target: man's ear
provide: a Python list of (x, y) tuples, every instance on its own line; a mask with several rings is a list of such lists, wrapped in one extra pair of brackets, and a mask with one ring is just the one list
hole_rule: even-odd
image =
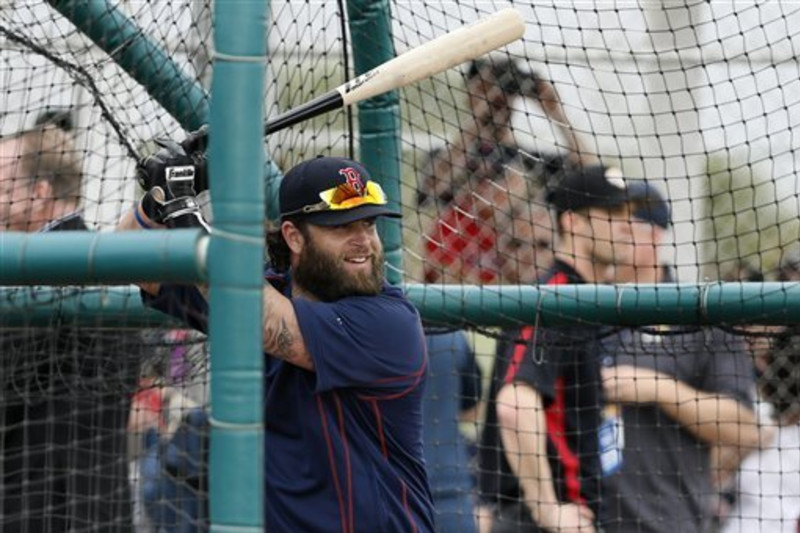
[(49, 180), (43, 179), (38, 179), (33, 183), (32, 195), (34, 199), (41, 200), (50, 200), (54, 199), (53, 194), (53, 190), (52, 185)]
[(569, 210), (563, 212), (558, 215), (558, 219), (559, 225), (562, 229), (565, 235), (574, 236), (575, 232), (575, 225), (578, 218), (574, 212)]
[(303, 234), (297, 226), (293, 222), (285, 221), (281, 225), (281, 233), (291, 252), (298, 254), (302, 251), (305, 241)]

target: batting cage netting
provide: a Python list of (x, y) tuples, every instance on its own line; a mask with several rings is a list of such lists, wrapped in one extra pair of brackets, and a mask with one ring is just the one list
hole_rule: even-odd
[[(402, 233), (383, 235), (395, 281), (411, 284), (494, 287), (502, 286), (625, 285), (628, 296), (654, 284), (800, 281), (800, 241), (797, 124), (800, 120), (800, 4), (792, 2), (524, 2), (489, 0), (320, 1), (272, 0), (269, 4), (266, 100), (267, 117), (290, 110), (357, 76), (374, 50), (406, 51), (504, 8), (515, 7), (525, 20), (525, 36), (511, 45), (364, 104), (326, 113), (264, 137), (270, 177), (318, 154), (378, 160), (369, 170), (402, 207)], [(710, 324), (659, 315), (659, 298), (644, 299), (617, 325), (588, 314), (570, 325), (545, 326), (535, 310), (525, 320), (482, 309), (483, 298), (463, 298), (462, 313), (425, 316), (428, 362), (422, 421), (426, 465), (440, 531), (726, 531), (798, 531), (800, 521), (800, 333), (786, 313), (754, 305), (750, 319)], [(136, 288), (118, 305), (108, 305), (108, 287), (5, 287), (0, 294), (0, 530), (5, 531), (201, 531), (208, 528), (209, 359), (205, 336), (157, 314), (141, 315)], [(137, 160), (155, 151), (158, 137), (179, 140), (208, 121), (208, 93), (214, 69), (211, 0), (13, 0), (0, 3), (0, 257), (4, 232), (109, 231), (143, 193), (135, 177)], [(350, 25), (358, 11), (389, 10), (388, 26)], [(99, 300), (93, 316), (72, 312)], [(517, 304), (511, 291), (503, 293), (505, 310)], [(742, 284), (742, 301), (760, 296)], [(62, 266), (53, 253), (52, 273)]]

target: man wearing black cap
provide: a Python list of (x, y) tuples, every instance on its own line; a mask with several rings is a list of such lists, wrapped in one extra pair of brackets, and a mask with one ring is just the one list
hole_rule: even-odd
[[(712, 473), (710, 469), (710, 450), (712, 446), (748, 447), (758, 444), (758, 432), (751, 406), (753, 383), (751, 362), (739, 339), (712, 328), (684, 332), (674, 327), (656, 326), (639, 330), (625, 330), (602, 341), (603, 384), (607, 403), (600, 442), (605, 515), (604, 530), (610, 532), (645, 531), (652, 532), (709, 531), (711, 517)], [(666, 281), (658, 253), (670, 224), (669, 204), (654, 186), (642, 181), (630, 181), (627, 186), (633, 207), (631, 225), (634, 242), (633, 263), (616, 269), (614, 281), (620, 283), (656, 283)]]
[[(268, 239), (272, 265), (264, 285), (265, 423), (265, 530), (270, 531), (434, 531), (433, 506), (423, 460), (421, 430), (421, 405), (427, 364), (420, 318), (415, 308), (404, 298), (400, 289), (385, 283), (383, 248), (376, 229), (376, 217), (400, 215), (388, 207), (386, 195), (361, 164), (344, 158), (320, 157), (296, 165), (284, 176), (279, 193), (281, 213), (280, 229)], [(147, 285), (146, 304), (175, 315), (198, 329), (206, 330), (208, 305), (196, 287)], [(151, 195), (155, 199), (146, 210), (140, 206), (120, 224), (123, 230), (167, 221), (168, 225), (194, 208), (184, 199), (180, 213), (165, 206), (180, 199), (171, 199), (161, 190)], [(186, 166), (187, 162), (177, 145), (167, 146), (162, 166)]]
[(671, 223), (670, 206), (655, 186), (644, 180), (626, 180), (626, 187), (633, 212), (630, 222), (630, 227), (633, 238), (633, 252), (632, 261), (625, 263), (617, 263), (608, 275), (608, 282), (627, 283), (651, 283), (672, 281), (668, 267), (664, 264), (658, 255), (665, 245), (666, 235)]
[[(520, 342), (510, 343), (498, 350), (496, 379), (491, 388), (498, 391), (494, 402), (490, 402), (480, 452), (482, 497), (493, 499), (496, 507), (492, 532), (593, 531), (600, 515), (598, 443), (602, 391), (597, 356), (599, 329), (595, 326), (538, 329), (528, 326), (515, 333)], [(566, 174), (546, 197), (556, 213), (558, 233), (553, 267), (542, 283), (552, 285), (604, 282), (603, 277), (614, 262), (630, 262), (631, 244), (627, 192), (617, 170), (598, 166)]]

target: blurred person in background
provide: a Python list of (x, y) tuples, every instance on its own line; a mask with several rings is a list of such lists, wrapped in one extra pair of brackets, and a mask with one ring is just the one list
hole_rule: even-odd
[[(606, 405), (600, 436), (600, 454), (603, 478), (604, 531), (611, 532), (700, 532), (709, 530), (712, 515), (711, 494), (710, 447), (721, 445), (750, 449), (758, 443), (759, 435), (752, 407), (752, 365), (741, 341), (716, 329), (682, 331), (678, 328), (658, 326), (636, 330), (626, 329), (603, 340), (602, 369)], [(658, 253), (670, 224), (670, 207), (658, 190), (648, 182), (631, 180), (626, 184), (634, 207), (630, 224), (634, 242), (633, 263), (615, 268), (613, 281), (620, 283), (658, 283), (668, 280)]]
[[(716, 492), (714, 496), (714, 527), (718, 528), (719, 524), (725, 522), (736, 499), (735, 476), (743, 459), (754, 450), (748, 447), (728, 446), (720, 444), (711, 448), (711, 462), (712, 484)], [(756, 375), (764, 369), (776, 340), (787, 327), (782, 325), (745, 324), (736, 328), (741, 331), (748, 353), (751, 357)], [(766, 275), (750, 261), (740, 258), (731, 265), (723, 265), (721, 280), (730, 283), (760, 283), (773, 280), (777, 276), (771, 273)], [(759, 447), (769, 444), (774, 435), (774, 428), (769, 415), (764, 408), (765, 404), (756, 397), (755, 411), (759, 426)]]
[[(549, 205), (534, 200), (522, 214), (514, 220), (511, 230), (502, 236), (498, 244), (503, 258), (501, 273), (504, 284), (536, 284), (546, 279), (553, 266), (554, 257), (553, 244), (555, 237), (553, 219), (554, 215)], [(482, 468), (495, 468), (492, 472), (479, 474), (479, 502), (477, 513), (480, 531), (487, 532), (491, 530), (497, 499), (494, 493), (498, 489), (496, 477), (497, 469), (506, 466), (503, 462), (497, 463), (502, 452), (499, 434), (496, 429), (498, 425), (496, 405), (497, 393), (503, 382), (509, 365), (504, 355), (511, 349), (513, 342), (510, 337), (516, 337), (520, 331), (514, 329), (503, 332), (505, 336), (498, 339), (495, 350), (496, 354), (492, 367), (492, 374), (487, 398), (482, 430), (479, 436), (479, 459)], [(543, 198), (544, 189), (535, 195), (535, 197)]]
[(38, 114), (34, 125), (38, 127), (48, 125), (54, 126), (65, 132), (72, 132), (74, 128), (73, 108), (66, 106), (55, 106), (45, 108), (45, 110)]
[[(472, 61), (467, 76), (468, 105), (471, 119), (456, 140), (432, 151), (420, 179), (418, 202), (421, 206), (435, 204), (436, 212), (422, 244), (426, 255), (424, 278), (429, 283), (447, 282), (484, 284), (502, 282), (503, 251), (498, 249), (498, 241), (512, 230), (513, 220), (524, 216), (529, 197), (527, 190), (536, 180), (549, 179), (567, 167), (577, 166), (589, 159), (569, 123), (558, 95), (551, 83), (533, 72), (521, 72), (515, 61), (499, 58)], [(511, 122), (515, 102), (522, 97), (529, 98), (538, 103), (547, 117), (562, 133), (567, 140), (566, 155), (529, 153), (519, 148), (514, 138)]]
[(154, 357), (144, 366), (137, 393), (133, 396), (128, 428), (130, 439), (131, 473), (136, 530), (143, 533), (154, 531), (161, 533), (192, 533), (206, 530), (208, 517), (207, 479), (208, 423), (206, 414), (208, 377), (206, 372), (207, 350), (204, 336), (190, 330), (174, 329), (154, 332), (149, 342), (153, 348)]
[(481, 395), (481, 372), (472, 349), (464, 332), (426, 329), (426, 344), (428, 356), (428, 379), (423, 402), (423, 437), (426, 466), (436, 511), (437, 531), (467, 533), (476, 532), (475, 509), (476, 498), (475, 477), (471, 463), (470, 445), (460, 428), (460, 423), (476, 423), (478, 405)]
[(764, 425), (770, 430), (770, 439), (759, 449), (744, 459), (735, 478), (735, 500), (727, 521), (723, 527), (724, 533), (746, 533), (758, 531), (782, 533), (795, 533), (800, 530), (800, 332), (796, 326), (780, 335), (763, 361), (764, 365), (758, 371), (757, 383), (760, 400), (768, 406), (770, 423)]
[(559, 168), (571, 163), (576, 165), (596, 161), (582, 147), (579, 139), (572, 128), (554, 86), (534, 71), (525, 72), (521, 70), (516, 61), (501, 57), (479, 58), (471, 62), (466, 74), (466, 89), (469, 118), (456, 139), (430, 154), (427, 169), (421, 178), (418, 193), (418, 204), (432, 202), (440, 206), (448, 205), (455, 197), (459, 189), (465, 185), (480, 160), (491, 155), (502, 164), (507, 164), (519, 156), (520, 149), (515, 138), (511, 122), (516, 103), (521, 98), (528, 98), (538, 103), (547, 117), (560, 131), (566, 142), (566, 161), (562, 161), (560, 156), (534, 154), (526, 159), (528, 164), (544, 163)]
[(553, 212), (543, 198), (544, 187), (538, 192), (534, 192), (529, 204), (516, 213), (507, 231), (499, 236), (498, 247), (499, 280), (501, 284), (531, 284), (543, 279), (552, 265), (554, 258), (553, 244), (554, 234)]
[[(492, 520), (487, 529), (496, 533), (554, 531), (595, 531), (600, 509), (598, 442), (602, 390), (597, 354), (600, 330), (597, 326), (540, 328), (526, 326), (518, 330), (505, 332), (511, 341), (499, 344), (484, 428), (479, 446), (480, 488), (484, 514), (487, 506), (493, 507)], [(547, 275), (541, 279), (528, 281), (556, 285), (601, 282), (609, 267), (617, 262), (630, 262), (632, 252), (627, 193), (618, 170), (601, 166), (593, 166), (567, 173), (548, 191), (547, 200), (555, 212), (556, 233), (554, 261)]]
[[(0, 329), (1, 373), (3, 402), (0, 408), (0, 512), (3, 531), (50, 532), (96, 530), (120, 532), (131, 530), (131, 506), (126, 453), (126, 427), (131, 395), (138, 373), (138, 360), (142, 345), (139, 335), (108, 329), (78, 328), (60, 320), (56, 313), (51, 324), (14, 330)], [(87, 229), (80, 210), (83, 161), (70, 133), (46, 120), (32, 129), (0, 139), (0, 231), (55, 232)]]
[(470, 186), (461, 187), (450, 206), (435, 220), (432, 228), (423, 238), (424, 278), (427, 283), (489, 284), (498, 282), (500, 274), (498, 247), (498, 236), (509, 232), (513, 220), (526, 210), (529, 200), (530, 181), (525, 174), (523, 165), (518, 160), (504, 165), (495, 153), (489, 155), (471, 177)]

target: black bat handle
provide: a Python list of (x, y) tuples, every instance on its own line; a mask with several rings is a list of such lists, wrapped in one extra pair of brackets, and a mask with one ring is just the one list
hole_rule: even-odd
[(268, 135), (303, 121), (325, 113), (329, 111), (343, 107), (343, 99), (341, 95), (338, 91), (334, 90), (290, 110), (278, 116), (268, 120), (265, 125), (264, 134)]
[[(329, 111), (343, 107), (343, 99), (340, 93), (336, 89), (303, 104), (267, 121), (264, 126), (264, 135), (268, 135), (276, 132), (303, 121), (325, 113)], [(209, 134), (206, 130), (205, 135)]]

